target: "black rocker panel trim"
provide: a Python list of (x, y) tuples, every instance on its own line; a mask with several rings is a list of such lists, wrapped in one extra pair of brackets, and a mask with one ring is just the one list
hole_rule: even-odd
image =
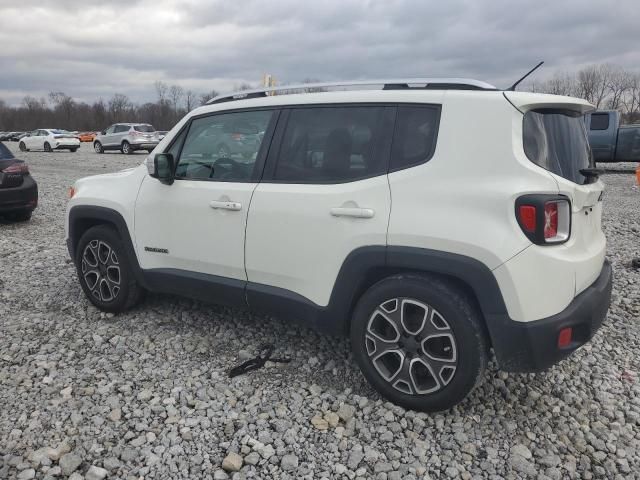
[(172, 294), (228, 306), (246, 308), (247, 304), (245, 294), (246, 281), (202, 273), (166, 268), (143, 270), (142, 274), (148, 289), (154, 292)]

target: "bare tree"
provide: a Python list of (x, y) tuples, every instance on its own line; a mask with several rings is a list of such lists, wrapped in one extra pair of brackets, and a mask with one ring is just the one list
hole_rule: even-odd
[(206, 93), (200, 95), (200, 103), (201, 105), (205, 105), (207, 103), (212, 99), (219, 95), (219, 92), (215, 90), (211, 90), (210, 92)]
[(576, 94), (576, 79), (573, 75), (563, 72), (558, 72), (551, 79), (535, 84), (537, 83), (532, 84), (532, 91), (534, 91), (559, 95), (566, 95), (570, 96)]
[(68, 96), (63, 92), (50, 92), (49, 95), (50, 102), (54, 105), (54, 109), (62, 118), (57, 121), (63, 120), (70, 124), (75, 108), (75, 102), (72, 97)]
[(166, 101), (168, 89), (168, 87), (164, 82), (160, 81), (156, 81), (154, 84), (155, 89), (157, 94), (158, 102), (159, 103), (161, 104)]
[(185, 105), (187, 112), (191, 111), (195, 105), (196, 99), (196, 93), (189, 89), (185, 93)]
[(169, 87), (169, 98), (173, 106), (174, 113), (177, 113), (179, 105), (184, 95), (184, 91), (183, 88), (177, 85), (173, 85)]
[(132, 106), (131, 102), (127, 96), (122, 94), (116, 93), (108, 103), (109, 105), (109, 111), (111, 118), (113, 122), (125, 121), (126, 120), (125, 116), (127, 115), (128, 111)]
[(41, 110), (46, 108), (46, 101), (44, 98), (38, 99), (34, 97), (30, 96), (25, 96), (22, 101), (23, 104), (26, 109), (32, 111)]
[(623, 102), (626, 92), (630, 89), (633, 78), (633, 76), (628, 72), (617, 66), (616, 68), (612, 69), (607, 86), (608, 93), (607, 106), (612, 109), (617, 110), (621, 110), (623, 106)]

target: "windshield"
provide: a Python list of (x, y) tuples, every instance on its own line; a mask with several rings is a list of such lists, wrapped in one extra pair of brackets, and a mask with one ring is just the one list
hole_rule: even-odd
[(524, 115), (523, 131), (524, 151), (528, 158), (534, 163), (552, 172), (578, 184), (584, 184), (586, 179), (579, 170), (591, 167), (591, 154), (584, 126), (583, 117), (580, 113), (564, 110), (541, 109), (529, 111)]
[(138, 125), (134, 126), (134, 130), (138, 131), (139, 132), (155, 132), (155, 128), (153, 126), (146, 124), (144, 125)]
[(10, 151), (4, 144), (0, 142), (0, 160), (2, 160), (13, 159), (14, 157)]

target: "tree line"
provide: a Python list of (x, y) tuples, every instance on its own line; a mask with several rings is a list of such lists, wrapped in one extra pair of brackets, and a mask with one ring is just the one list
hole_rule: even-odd
[[(121, 122), (151, 123), (159, 130), (169, 130), (190, 110), (207, 102), (218, 94), (215, 90), (205, 93), (197, 93), (177, 85), (169, 85), (161, 81), (156, 81), (153, 87), (156, 94), (156, 101), (136, 104), (125, 95), (118, 93), (108, 100), (98, 99), (92, 103), (80, 102), (63, 92), (51, 92), (47, 98), (25, 97), (20, 106), (9, 106), (0, 98), (0, 131), (28, 131), (40, 128), (60, 128), (72, 131), (99, 131), (114, 123)], [(549, 79), (529, 84), (530, 91), (573, 96), (585, 99), (600, 109), (614, 109), (621, 112), (624, 123), (640, 122), (640, 73), (629, 71), (615, 65), (601, 64), (586, 67), (576, 72), (559, 72)], [(244, 90), (252, 88), (249, 84), (240, 84), (235, 90)], [(306, 79), (302, 83), (314, 83), (315, 79)]]
[[(190, 110), (207, 102), (219, 94), (214, 90), (199, 94), (176, 85), (169, 85), (158, 80), (154, 85), (157, 101), (140, 104), (135, 104), (125, 94), (116, 93), (108, 100), (98, 99), (92, 103), (80, 102), (63, 92), (52, 92), (46, 97), (38, 98), (25, 95), (20, 106), (9, 106), (0, 98), (0, 131), (28, 131), (40, 128), (58, 128), (74, 131), (101, 131), (113, 123), (122, 122), (149, 123), (159, 130), (169, 130)], [(237, 87), (241, 89), (251, 88), (244, 84)]]
[(585, 99), (600, 109), (618, 110), (622, 115), (623, 123), (632, 123), (640, 121), (640, 72), (633, 72), (611, 64), (600, 64), (586, 67), (576, 72), (558, 72), (550, 79), (540, 82), (532, 82), (530, 88), (534, 92), (538, 92), (572, 96)]

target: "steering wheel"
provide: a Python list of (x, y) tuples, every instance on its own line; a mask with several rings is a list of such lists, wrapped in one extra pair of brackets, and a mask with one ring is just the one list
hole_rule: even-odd
[(215, 167), (220, 166), (230, 166), (230, 171), (225, 172), (220, 178), (225, 178), (232, 174), (237, 172), (240, 173), (240, 172), (244, 173), (243, 170), (242, 165), (238, 162), (228, 157), (221, 157), (213, 162), (209, 178), (213, 177), (215, 171)]

